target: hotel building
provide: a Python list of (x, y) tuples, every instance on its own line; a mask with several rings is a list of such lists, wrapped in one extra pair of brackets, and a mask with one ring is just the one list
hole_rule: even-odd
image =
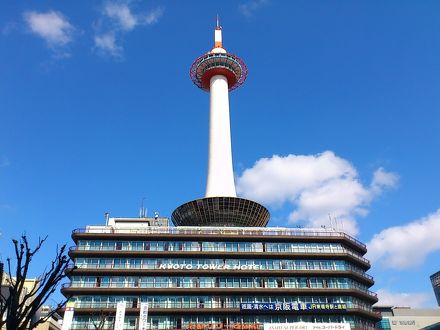
[(433, 288), (436, 299), (438, 306), (440, 306), (440, 271), (438, 271), (430, 276), (431, 283)]
[[(347, 234), (331, 229), (266, 227), (270, 216), (265, 207), (253, 201), (236, 197), (233, 174), (229, 117), (229, 92), (243, 84), (247, 74), (246, 66), (240, 58), (227, 52), (222, 46), (222, 30), (218, 23), (215, 29), (215, 43), (212, 50), (198, 58), (191, 67), (190, 75), (196, 85), (210, 93), (210, 121), (208, 175), (206, 196), (179, 206), (171, 215), (172, 227), (167, 218), (156, 217), (124, 218), (109, 217), (104, 225), (74, 230), (72, 236), (75, 245), (69, 253), (76, 267), (71, 273), (70, 282), (61, 290), (74, 304), (74, 315), (71, 329), (95, 329), (95, 325), (101, 323), (103, 329), (232, 329), (263, 330), (265, 324), (305, 322), (323, 323), (336, 323), (358, 329), (373, 329), (380, 316), (371, 309), (378, 300), (375, 293), (368, 291), (375, 281), (366, 273), (370, 267), (369, 261), (364, 258), (366, 251), (365, 245)], [(124, 317), (117, 317), (117, 302), (125, 304)], [(148, 315), (141, 312), (146, 302), (148, 307)]]

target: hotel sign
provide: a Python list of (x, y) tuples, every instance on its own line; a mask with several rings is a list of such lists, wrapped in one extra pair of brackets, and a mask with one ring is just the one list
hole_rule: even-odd
[(199, 270), (263, 270), (262, 265), (232, 265), (234, 266), (228, 265), (206, 264), (202, 265), (182, 264), (162, 264), (157, 268), (161, 269), (174, 270), (190, 270), (194, 269)]
[(240, 303), (240, 311), (299, 311), (314, 310), (312, 311), (321, 310), (346, 310), (348, 306), (344, 303), (300, 303), (294, 302), (296, 303)]

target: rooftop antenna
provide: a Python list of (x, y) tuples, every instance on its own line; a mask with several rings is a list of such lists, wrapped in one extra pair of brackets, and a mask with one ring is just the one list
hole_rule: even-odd
[(335, 227), (335, 230), (338, 231), (339, 231), (337, 219), (334, 215), (333, 219)]
[(217, 29), (221, 29), (221, 27), (219, 23), (219, 16), (217, 13), (216, 22), (216, 27)]
[(141, 201), (141, 206), (139, 216), (141, 218), (145, 218), (147, 214), (146, 208), (144, 206), (144, 202), (146, 198), (147, 197), (143, 197)]

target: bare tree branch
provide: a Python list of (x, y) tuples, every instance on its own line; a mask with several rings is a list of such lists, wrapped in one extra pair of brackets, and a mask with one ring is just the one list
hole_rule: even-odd
[(15, 275), (12, 274), (11, 259), (7, 258), (7, 263), (9, 276), (8, 291), (7, 295), (2, 294), (0, 298), (0, 328), (5, 326), (7, 330), (29, 330), (33, 329), (53, 316), (59, 309), (64, 307), (68, 298), (62, 301), (44, 317), (36, 319), (36, 315), (49, 298), (57, 289), (61, 281), (70, 275), (68, 268), (70, 260), (66, 252), (66, 244), (56, 249), (56, 255), (40, 276), (34, 279), (34, 284), (27, 279), (33, 257), (39, 252), (47, 237), (38, 240), (37, 246), (31, 249), (26, 235), (22, 235), (20, 241), (13, 240), (15, 255)]

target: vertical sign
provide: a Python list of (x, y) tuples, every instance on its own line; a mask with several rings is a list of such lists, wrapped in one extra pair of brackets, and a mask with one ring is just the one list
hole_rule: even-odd
[(114, 330), (123, 330), (124, 328), (125, 311), (126, 305), (125, 301), (122, 301), (117, 303), (116, 315), (115, 322)]
[(62, 330), (70, 330), (73, 320), (74, 310), (75, 302), (67, 302), (65, 312), (63, 318)]
[(139, 325), (138, 330), (147, 330), (147, 326), (148, 310), (148, 302), (141, 302), (140, 306), (140, 310)]

